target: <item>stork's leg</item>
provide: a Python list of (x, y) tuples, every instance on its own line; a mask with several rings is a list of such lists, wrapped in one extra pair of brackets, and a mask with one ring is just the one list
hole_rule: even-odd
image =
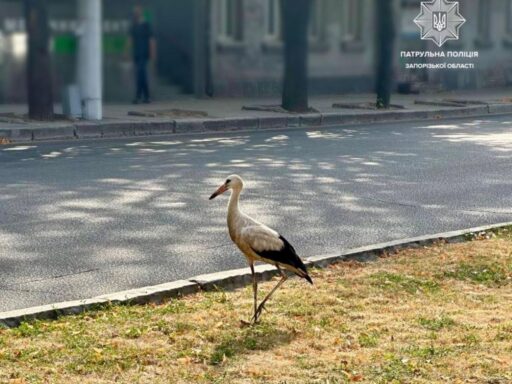
[(258, 287), (257, 280), (254, 268), (254, 264), (252, 262), (250, 266), (253, 282), (253, 286), (254, 304), (254, 313), (256, 313), (257, 309), (257, 293)]
[[(258, 287), (257, 284), (257, 280), (254, 268), (254, 264), (255, 263), (251, 262), (249, 264), (252, 276), (253, 286), (254, 310), (253, 320), (256, 315), (257, 309), (257, 291)], [(251, 324), (251, 322), (247, 322), (243, 320), (241, 320), (243, 326), (247, 326)]]
[(281, 274), (282, 278), (263, 300), (257, 308), (255, 312), (254, 316), (252, 320), (253, 324), (257, 322), (263, 310), (266, 303), (271, 297), (278, 288), (287, 280), (288, 276), (278, 267), (277, 267), (280, 274)]

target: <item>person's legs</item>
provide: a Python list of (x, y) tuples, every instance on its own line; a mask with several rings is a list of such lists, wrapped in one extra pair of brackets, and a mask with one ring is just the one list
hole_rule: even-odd
[(147, 61), (143, 61), (141, 64), (141, 95), (143, 98), (144, 102), (149, 102), (150, 99), (149, 90), (148, 74), (147, 69)]
[(143, 96), (143, 71), (144, 69), (142, 64), (141, 66), (141, 60), (135, 60), (134, 64), (135, 66), (135, 83), (136, 87), (135, 98), (134, 102), (136, 103), (140, 101)]

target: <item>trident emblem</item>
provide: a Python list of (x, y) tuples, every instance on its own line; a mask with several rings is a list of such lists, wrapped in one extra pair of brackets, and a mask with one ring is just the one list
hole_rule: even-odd
[(447, 12), (442, 12), (436, 11), (434, 12), (433, 13), (433, 21), (432, 19), (433, 24), (433, 28), (439, 32), (444, 31), (447, 27)]
[(459, 11), (459, 1), (440, 0), (421, 1), (421, 12), (413, 21), (420, 27), (422, 40), (431, 40), (439, 47), (450, 40), (459, 40), (459, 31), (461, 27), (466, 21)]

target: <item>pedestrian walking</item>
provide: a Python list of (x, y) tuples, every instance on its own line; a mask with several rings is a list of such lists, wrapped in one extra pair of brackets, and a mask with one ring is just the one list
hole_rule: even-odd
[(148, 63), (155, 60), (156, 54), (156, 42), (154, 38), (152, 27), (148, 20), (145, 18), (143, 6), (137, 5), (133, 11), (133, 21), (130, 32), (131, 44), (134, 63), (136, 91), (135, 97), (133, 103), (137, 104), (141, 102), (147, 103), (151, 103), (148, 77)]

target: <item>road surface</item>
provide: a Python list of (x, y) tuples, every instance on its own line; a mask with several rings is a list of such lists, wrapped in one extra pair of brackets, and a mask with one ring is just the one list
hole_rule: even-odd
[(493, 118), (386, 124), (326, 129), (303, 129), (95, 141), (83, 141), (0, 147), (0, 311), (94, 296), (110, 292), (156, 284), (205, 273), (246, 266), (245, 261), (229, 240), (225, 220), (227, 195), (208, 202), (208, 197), (229, 174), (237, 173), (246, 179), (246, 189), (240, 204), (248, 213), (280, 231), (303, 256), (336, 252), (373, 243), (512, 220), (512, 116)]

